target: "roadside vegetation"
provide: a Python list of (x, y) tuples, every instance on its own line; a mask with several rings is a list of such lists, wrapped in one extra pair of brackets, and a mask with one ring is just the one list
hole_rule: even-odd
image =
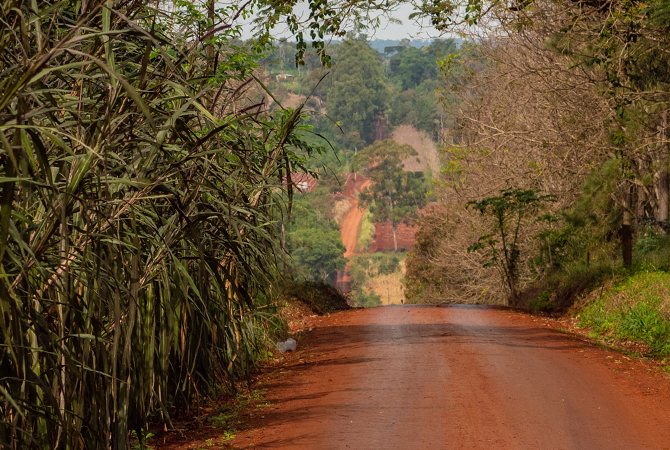
[(351, 275), (352, 284), (351, 305), (359, 307), (371, 307), (392, 304), (400, 304), (403, 297), (401, 280), (403, 275), (401, 263), (404, 259), (404, 254), (376, 252), (378, 253), (366, 253), (352, 256)]
[(345, 248), (342, 242), (338, 225), (333, 219), (333, 204), (329, 202), (317, 202), (322, 198), (332, 198), (332, 195), (322, 192), (318, 194), (301, 194), (295, 201), (290, 224), (287, 227), (286, 249), (288, 253), (287, 270), (291, 272), (292, 277), (301, 280), (328, 282), (337, 270), (344, 270), (346, 263), (344, 256)]
[(648, 347), (639, 353), (665, 357), (670, 355), (670, 274), (662, 271), (642, 271), (615, 279), (613, 285), (599, 295), (598, 291), (595, 292), (596, 298), (579, 312), (578, 325), (592, 331), (592, 337), (610, 337), (620, 340), (642, 342)]

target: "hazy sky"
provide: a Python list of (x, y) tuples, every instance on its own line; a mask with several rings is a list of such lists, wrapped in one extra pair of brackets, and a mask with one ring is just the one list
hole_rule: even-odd
[(388, 25), (377, 30), (374, 37), (378, 39), (391, 39), (396, 40), (405, 38), (414, 39), (422, 39), (438, 37), (438, 33), (436, 29), (431, 26), (429, 20), (424, 20), (417, 24), (415, 20), (411, 20), (407, 17), (414, 11), (412, 5), (403, 3), (393, 15), (393, 17), (402, 21), (402, 24), (389, 23)]
[[(402, 24), (388, 23), (375, 31), (369, 31), (368, 33), (372, 39), (382, 39), (399, 40), (404, 38), (413, 39), (426, 39), (438, 37), (438, 32), (433, 27), (429, 25), (429, 21), (425, 20), (422, 22), (429, 26), (422, 27), (413, 20), (408, 19), (409, 15), (414, 11), (410, 4), (403, 4), (392, 14), (393, 18), (401, 20)], [(285, 37), (290, 38), (290, 34), (286, 32), (286, 26), (280, 26), (275, 31), (277, 37)], [(245, 26), (242, 38), (247, 38), (251, 37), (251, 31), (249, 27)], [(298, 12), (307, 10), (305, 3), (301, 3), (296, 8)]]

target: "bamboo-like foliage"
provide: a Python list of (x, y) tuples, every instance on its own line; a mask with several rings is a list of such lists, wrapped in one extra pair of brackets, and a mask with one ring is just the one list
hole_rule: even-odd
[(150, 412), (168, 422), (170, 410), (187, 407), (196, 396), (206, 395), (215, 382), (232, 382), (252, 365), (257, 327), (255, 300), (271, 291), (275, 264), (277, 215), (283, 212), (281, 177), (306, 149), (296, 132), (301, 110), (265, 114), (264, 101), (253, 105), (244, 94), (253, 82), (254, 52), (234, 45), (233, 11), (208, 11), (189, 2), (175, 2), (169, 10), (160, 10), (161, 2), (138, 0), (4, 0), (0, 6), (0, 445), (10, 449), (127, 448), (131, 431), (145, 429)]

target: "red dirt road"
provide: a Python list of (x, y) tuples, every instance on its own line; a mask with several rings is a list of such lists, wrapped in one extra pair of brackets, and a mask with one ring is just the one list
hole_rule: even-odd
[(363, 216), (364, 211), (358, 208), (358, 194), (366, 187), (372, 184), (371, 180), (362, 179), (362, 181), (354, 181), (351, 187), (345, 191), (345, 195), (351, 204), (351, 208), (345, 217), (342, 223), (341, 230), (342, 241), (346, 249), (344, 255), (346, 259), (355, 254), (355, 250), (358, 230)]
[(257, 429), (240, 433), (232, 446), (271, 449), (373, 449), (388, 450), (436, 449), (611, 450), (670, 449), (670, 386), (667, 374), (650, 364), (592, 346), (577, 337), (548, 328), (546, 320), (502, 308), (469, 306), (443, 307), (404, 306), (349, 311), (313, 319), (313, 329), (299, 345), (288, 367), (267, 377), (263, 384), (273, 408), (266, 409)]
[[(346, 182), (347, 188), (344, 193), (351, 206), (348, 212), (344, 218), (341, 225), (341, 236), (345, 249), (344, 257), (349, 258), (355, 254), (358, 231), (363, 217), (364, 211), (358, 208), (358, 194), (366, 187), (371, 185), (373, 182), (355, 174), (350, 174)], [(338, 272), (337, 279), (335, 285), (340, 291), (346, 293), (350, 291), (350, 263), (347, 263), (344, 272)]]

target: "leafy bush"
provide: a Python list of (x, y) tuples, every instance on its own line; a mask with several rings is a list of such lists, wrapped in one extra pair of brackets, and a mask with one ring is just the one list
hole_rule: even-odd
[(551, 298), (552, 292), (548, 290), (545, 290), (538, 296), (530, 302), (528, 306), (531, 310), (538, 311), (545, 311), (551, 309), (551, 304), (550, 300)]

